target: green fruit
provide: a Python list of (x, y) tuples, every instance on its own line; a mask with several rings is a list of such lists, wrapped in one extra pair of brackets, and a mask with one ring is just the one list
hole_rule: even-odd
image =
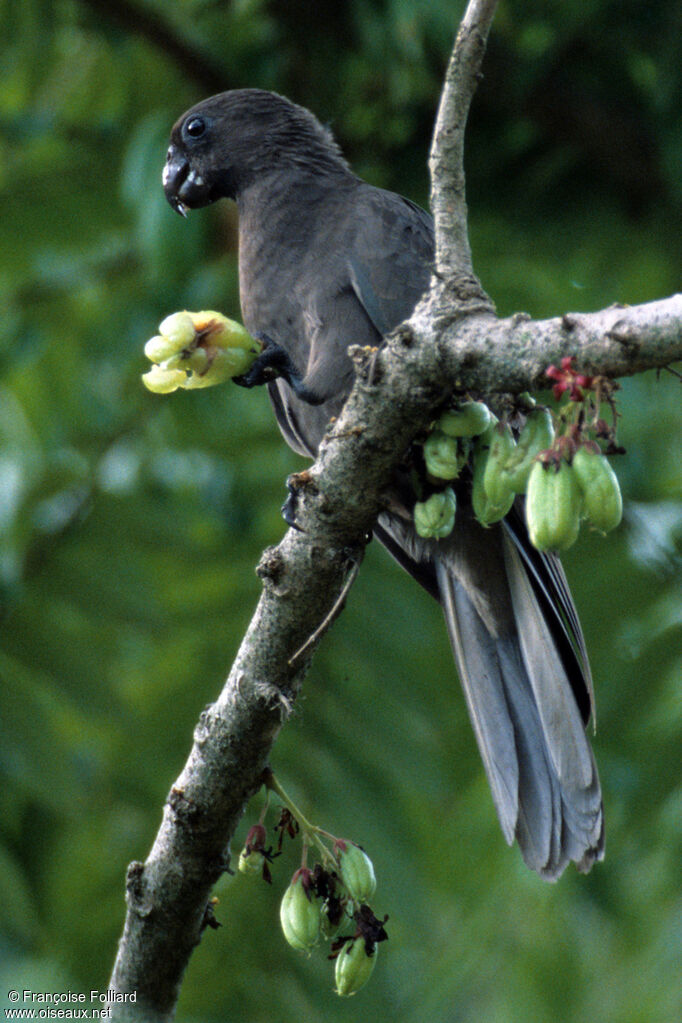
[(193, 315), (186, 311), (181, 311), (167, 316), (159, 326), (159, 333), (167, 342), (171, 350), (169, 354), (177, 353), (190, 345), (194, 340), (196, 334), (193, 319)]
[(363, 850), (354, 843), (344, 840), (337, 840), (335, 850), (342, 880), (351, 898), (359, 904), (368, 902), (376, 888), (376, 880), (372, 862)]
[(562, 459), (558, 467), (552, 464), (546, 466), (538, 461), (534, 463), (529, 477), (526, 498), (526, 517), (531, 542), (539, 551), (563, 551), (570, 547), (578, 537), (582, 504), (582, 497), (576, 476), (571, 465)]
[(263, 853), (259, 850), (252, 850), (247, 853), (246, 849), (242, 849), (239, 856), (238, 867), (239, 872), (246, 874), (257, 874), (262, 872), (264, 861)]
[(336, 991), (340, 996), (348, 997), (354, 994), (366, 984), (370, 977), (375, 965), (377, 954), (375, 945), (372, 955), (367, 955), (364, 938), (357, 938), (342, 948), (337, 957), (335, 969)]
[(194, 329), (211, 345), (225, 349), (238, 348), (248, 352), (253, 349), (255, 355), (261, 347), (241, 324), (226, 317), (221, 313), (211, 310), (205, 310), (189, 314), (192, 319)]
[(461, 466), (461, 460), (458, 442), (455, 438), (447, 435), (439, 430), (435, 430), (430, 433), (423, 446), (423, 450), (426, 467), (429, 474), (440, 479), (451, 480), (458, 476)]
[(161, 335), (157, 335), (149, 339), (146, 343), (144, 349), (144, 354), (151, 362), (160, 363), (176, 354), (178, 350), (175, 344), (171, 342), (168, 338)]
[(172, 392), (181, 387), (184, 387), (188, 377), (184, 371), (176, 369), (166, 369), (161, 366), (154, 364), (148, 372), (142, 375), (142, 380), (147, 389), (155, 393), (163, 394)]
[(307, 892), (303, 882), (304, 872), (301, 870), (296, 872), (282, 899), (280, 907), (280, 920), (285, 939), (295, 949), (308, 952), (314, 947), (318, 940), (321, 920), (321, 910), (319, 901)]
[(486, 496), (493, 507), (502, 507), (509, 501), (509, 494), (513, 492), (505, 473), (506, 464), (514, 454), (516, 446), (510, 427), (505, 424), (500, 424), (493, 430), (488, 457), (486, 463), (483, 481)]
[(605, 533), (613, 529), (620, 523), (622, 516), (622, 497), (617, 477), (605, 456), (599, 451), (586, 447), (580, 447), (573, 458), (572, 467), (582, 494), (584, 513), (595, 528)]
[(489, 453), (489, 449), (483, 444), (479, 444), (474, 452), (472, 495), (472, 505), (475, 516), (482, 525), (487, 527), (504, 518), (511, 508), (516, 494), (509, 488), (503, 501), (500, 505), (493, 504), (487, 494), (484, 483)]
[[(250, 367), (256, 356), (240, 348), (233, 348), (227, 349), (215, 348), (210, 351), (208, 368), (199, 373), (193, 372), (184, 385), (186, 389), (194, 389), (207, 387), (215, 385), (242, 374)], [(202, 350), (198, 348), (197, 353)]]
[(503, 472), (511, 489), (516, 493), (524, 493), (526, 489), (533, 462), (536, 456), (542, 451), (550, 448), (554, 440), (554, 429), (551, 415), (548, 409), (534, 409), (527, 414), (526, 421), (519, 436), (516, 447), (504, 467)]
[(421, 537), (440, 539), (446, 537), (451, 533), (454, 526), (456, 511), (456, 498), (452, 488), (448, 487), (444, 491), (433, 494), (424, 502), (416, 502), (414, 509), (414, 518), (416, 531)]
[(481, 435), (491, 423), (491, 412), (483, 402), (466, 401), (459, 404), (456, 409), (444, 412), (436, 424), (436, 428), (451, 437), (471, 437)]

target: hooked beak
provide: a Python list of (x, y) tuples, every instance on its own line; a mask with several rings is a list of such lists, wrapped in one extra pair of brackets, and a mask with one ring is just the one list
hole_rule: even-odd
[(209, 194), (210, 190), (201, 176), (195, 171), (190, 169), (190, 165), (186, 156), (177, 151), (172, 144), (169, 148), (162, 176), (163, 187), (167, 200), (172, 208), (185, 218), (189, 209), (208, 205), (212, 200)]

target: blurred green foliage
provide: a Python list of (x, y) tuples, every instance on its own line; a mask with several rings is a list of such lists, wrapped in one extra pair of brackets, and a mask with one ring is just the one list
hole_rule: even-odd
[[(265, 395), (227, 387), (159, 399), (141, 388), (142, 346), (165, 314), (180, 308), (214, 307), (238, 316), (233, 210), (225, 202), (182, 223), (165, 204), (159, 181), (169, 126), (190, 103), (219, 88), (258, 86), (283, 91), (329, 121), (359, 174), (427, 202), (426, 155), (442, 77), (462, 5), (422, 0), (110, 0), (1, 0), (0, 219), (0, 600), (3, 608), (0, 659), (0, 998), (10, 989), (105, 988), (123, 918), (125, 866), (148, 851), (166, 794), (186, 757), (196, 716), (218, 691), (260, 590), (253, 569), (261, 549), (283, 535), (279, 512), (285, 475), (302, 464), (280, 441)], [(584, 879), (570, 872), (553, 888), (529, 874), (499, 832), (437, 609), (379, 550), (371, 550), (340, 622), (322, 644), (296, 714), (279, 739), (272, 764), (315, 821), (368, 847), (379, 875), (376, 911), (390, 913), (389, 936), (369, 987), (350, 1003), (333, 996), (331, 963), (294, 955), (278, 933), (277, 904), (295, 862), (292, 850), (275, 863), (273, 888), (237, 877), (219, 885), (221, 930), (207, 933), (187, 973), (177, 1019), (474, 1021), (673, 1023), (682, 1007), (681, 854), (680, 432), (682, 417), (677, 380), (652, 373), (623, 383), (621, 437), (629, 452), (617, 465), (626, 501), (625, 525), (606, 541), (586, 534), (565, 559), (591, 650), (600, 711), (595, 747), (604, 786), (608, 828), (607, 860)], [(537, 316), (652, 299), (680, 290), (682, 257), (682, 13), (676, 0), (649, 5), (595, 0), (578, 4), (509, 1), (501, 3), (468, 133), (468, 177), (472, 240), (478, 272), (502, 313), (523, 309)]]

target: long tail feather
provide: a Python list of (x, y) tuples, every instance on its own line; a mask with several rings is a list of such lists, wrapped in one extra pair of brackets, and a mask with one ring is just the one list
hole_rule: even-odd
[(559, 562), (523, 556), (524, 533), (500, 528), (483, 532), (474, 522), (464, 523), (447, 542), (421, 541), (406, 522), (383, 516), (379, 536), (393, 554), (430, 592), (438, 591), (469, 712), (503, 833), (510, 844), (516, 839), (526, 864), (546, 880), (555, 881), (572, 860), (582, 872), (603, 856), (604, 839), (601, 791), (596, 767), (584, 726), (584, 710), (590, 706), (591, 681), (578, 621)]

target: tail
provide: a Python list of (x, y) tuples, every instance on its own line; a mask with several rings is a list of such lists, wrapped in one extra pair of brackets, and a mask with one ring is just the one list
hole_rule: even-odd
[(382, 517), (376, 534), (398, 561), (441, 602), (463, 690), (503, 832), (509, 845), (516, 839), (526, 864), (549, 882), (557, 879), (571, 860), (585, 873), (604, 853), (602, 797), (597, 769), (584, 727), (592, 704), (592, 685), (582, 634), (559, 559), (541, 555), (530, 546), (521, 517), (513, 513), (502, 525), (486, 531), (472, 519), (459, 520), (451, 537), (444, 541), (424, 541), (415, 534), (410, 524), (394, 515)]

